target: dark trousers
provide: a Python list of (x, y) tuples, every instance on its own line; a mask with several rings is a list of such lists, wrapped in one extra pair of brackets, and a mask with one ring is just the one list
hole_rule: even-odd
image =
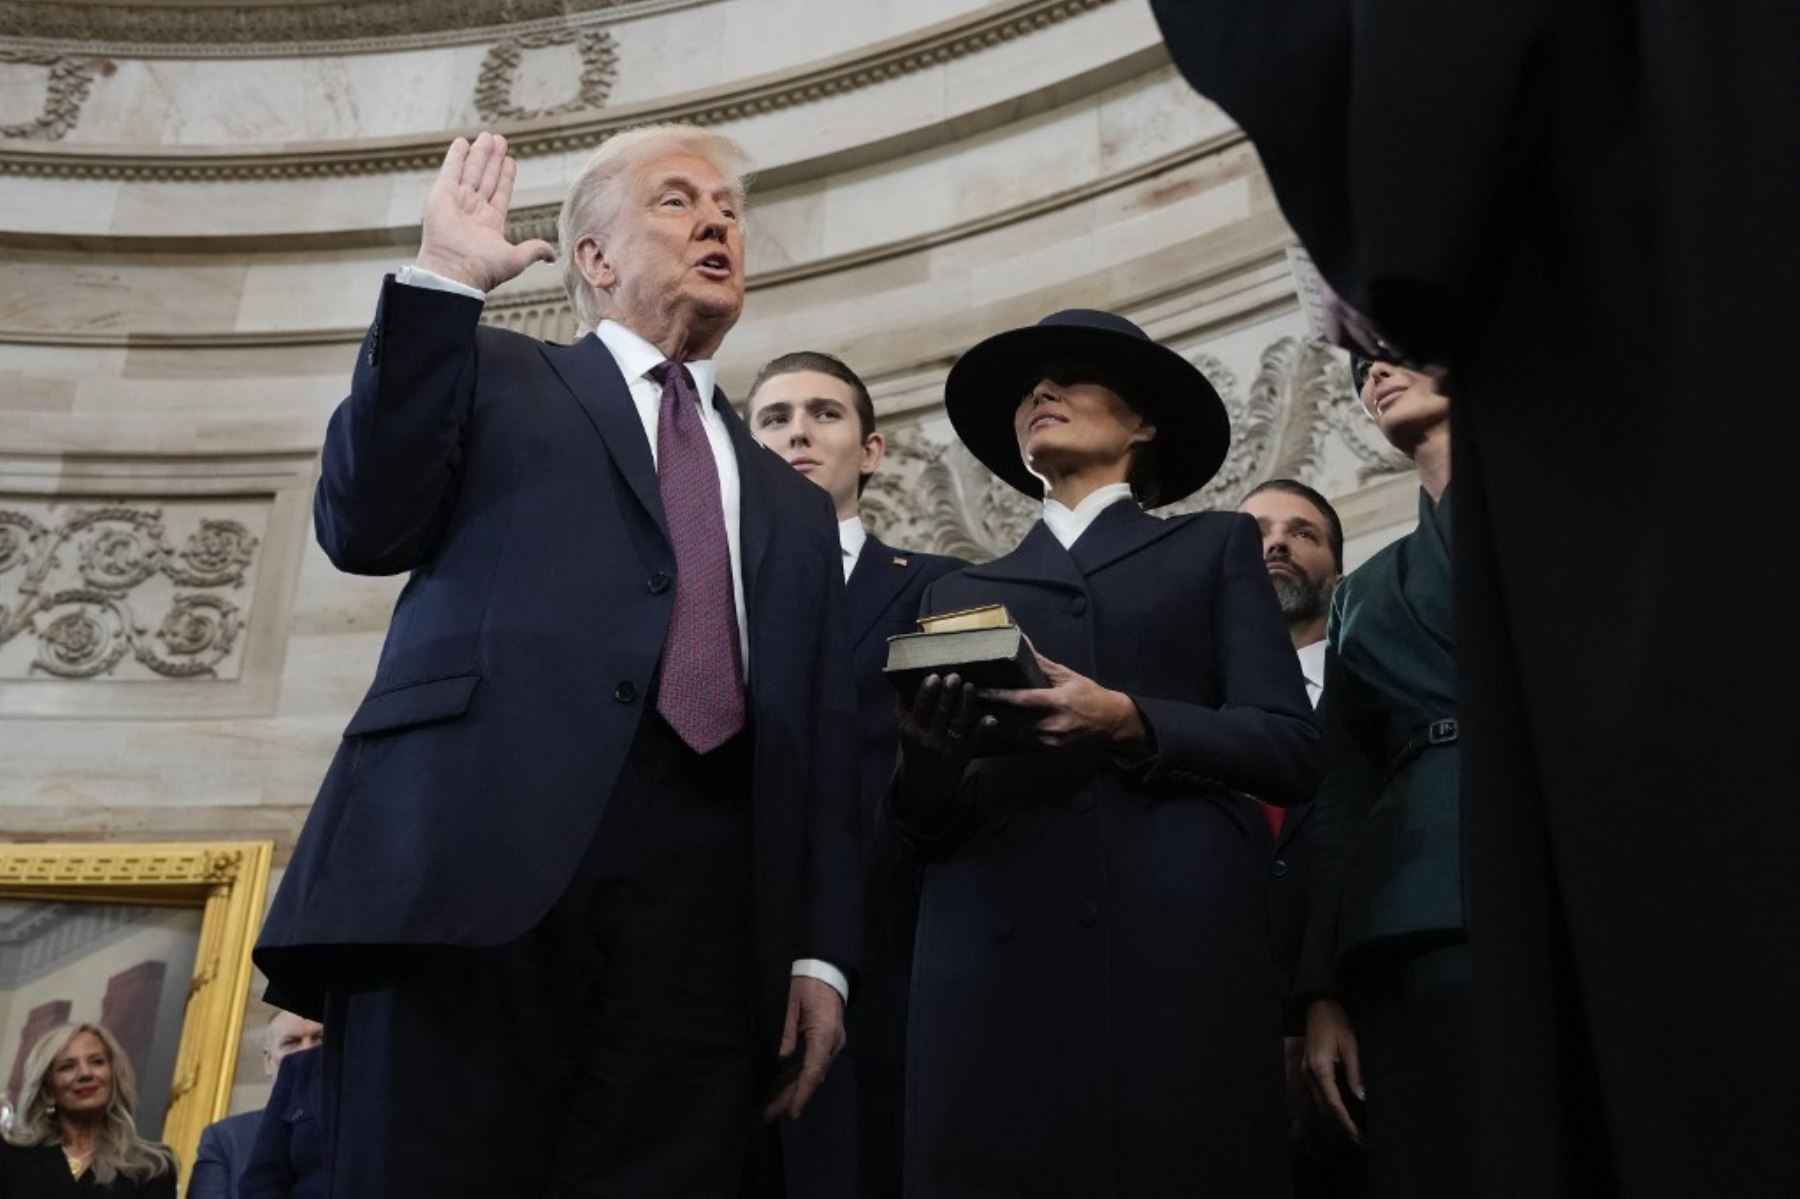
[[(333, 1199), (494, 1199), (537, 1196), (732, 1197), (766, 1194), (773, 1188), (773, 1146), (759, 1118), (774, 1047), (760, 1044), (755, 1016), (749, 737), (743, 736), (707, 756), (695, 755), (649, 710), (588, 854), (565, 894), (536, 928), (517, 941), (494, 948), (423, 950), (382, 988), (331, 995), (327, 1011), (326, 1105), (333, 1130)], [(504, 888), (506, 878), (467, 880), (472, 888)], [(494, 796), (495, 820), (505, 820), (506, 796)]]
[(1379, 949), (1352, 962), (1347, 973), (1347, 1004), (1357, 1036), (1367, 1098), (1360, 1114), (1367, 1156), (1366, 1183), (1369, 1199), (1437, 1199), (1475, 1194), (1473, 1097), (1474, 1093), (1469, 952), (1466, 943), (1435, 941), (1425, 944)]

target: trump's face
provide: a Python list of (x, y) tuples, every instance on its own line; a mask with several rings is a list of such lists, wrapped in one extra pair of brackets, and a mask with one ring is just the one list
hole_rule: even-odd
[(582, 239), (577, 248), (585, 274), (608, 298), (607, 313), (650, 341), (691, 358), (709, 357), (741, 312), (745, 287), (741, 195), (735, 182), (707, 159), (678, 151), (650, 159), (623, 179), (617, 206), (605, 231)]

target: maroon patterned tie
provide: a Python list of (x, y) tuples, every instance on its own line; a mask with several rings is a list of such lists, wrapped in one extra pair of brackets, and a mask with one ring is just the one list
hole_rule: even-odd
[(657, 709), (686, 744), (701, 754), (717, 748), (744, 727), (745, 717), (740, 648), (730, 557), (717, 467), (709, 444), (692, 378), (685, 367), (665, 360), (649, 373), (662, 386), (657, 441), (659, 487), (676, 562), (674, 609), (663, 652)]

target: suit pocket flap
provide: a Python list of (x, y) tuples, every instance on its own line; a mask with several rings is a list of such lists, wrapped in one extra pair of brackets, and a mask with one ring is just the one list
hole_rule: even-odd
[(389, 690), (366, 698), (344, 731), (344, 736), (358, 736), (386, 732), (461, 716), (467, 711), (481, 676), (472, 674), (434, 679)]

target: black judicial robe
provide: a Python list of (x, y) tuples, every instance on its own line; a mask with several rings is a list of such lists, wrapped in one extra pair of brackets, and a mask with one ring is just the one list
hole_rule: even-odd
[(1476, 1002), (1484, 1182), (1493, 1197), (1611, 1194), (1655, 1196), (1800, 1194), (1800, 1150), (1794, 1149), (1800, 1043), (1784, 1033), (1799, 986), (1800, 742), (1792, 727), (1800, 642), (1784, 624), (1788, 547), (1766, 521), (1785, 529), (1795, 504), (1785, 464), (1800, 452), (1800, 408), (1767, 354), (1793, 341), (1800, 260), (1800, 5), (1558, 0), (1153, 0), (1182, 73), (1244, 126), (1263, 159), (1285, 213), (1336, 290), (1417, 359), (1449, 364), (1455, 378), (1456, 602), (1467, 903)]
[(1327, 732), (1328, 773), (1313, 807), (1313, 878), (1309, 924), (1295, 989), (1305, 995), (1342, 995), (1340, 964), (1359, 950), (1399, 938), (1433, 940), (1464, 929), (1459, 808), (1459, 752), (1453, 740), (1433, 745), (1423, 738), (1431, 726), (1456, 717), (1454, 642), (1451, 623), (1450, 494), (1447, 489), (1436, 508), (1421, 490), (1419, 528), (1383, 549), (1345, 579), (1333, 596), (1326, 690), (1318, 715)]
[(966, 815), (939, 841), (919, 847), (927, 861), (915, 952), (906, 1077), (906, 1194), (932, 1197), (1282, 1195), (1288, 1191), (1281, 1038), (1282, 982), (1269, 941), (1266, 913), (1267, 833), (1263, 815), (1240, 789), (1283, 804), (1308, 800), (1319, 776), (1319, 741), (1296, 660), (1263, 565), (1255, 524), (1237, 513), (1156, 519), (1125, 501), (1107, 508), (1067, 551), (1040, 521), (1012, 554), (944, 577), (926, 593), (927, 612), (1003, 602), (1043, 654), (1135, 698), (1155, 741), (1149, 756), (1123, 761), (1101, 749), (1075, 748), (979, 758), (959, 788)]

